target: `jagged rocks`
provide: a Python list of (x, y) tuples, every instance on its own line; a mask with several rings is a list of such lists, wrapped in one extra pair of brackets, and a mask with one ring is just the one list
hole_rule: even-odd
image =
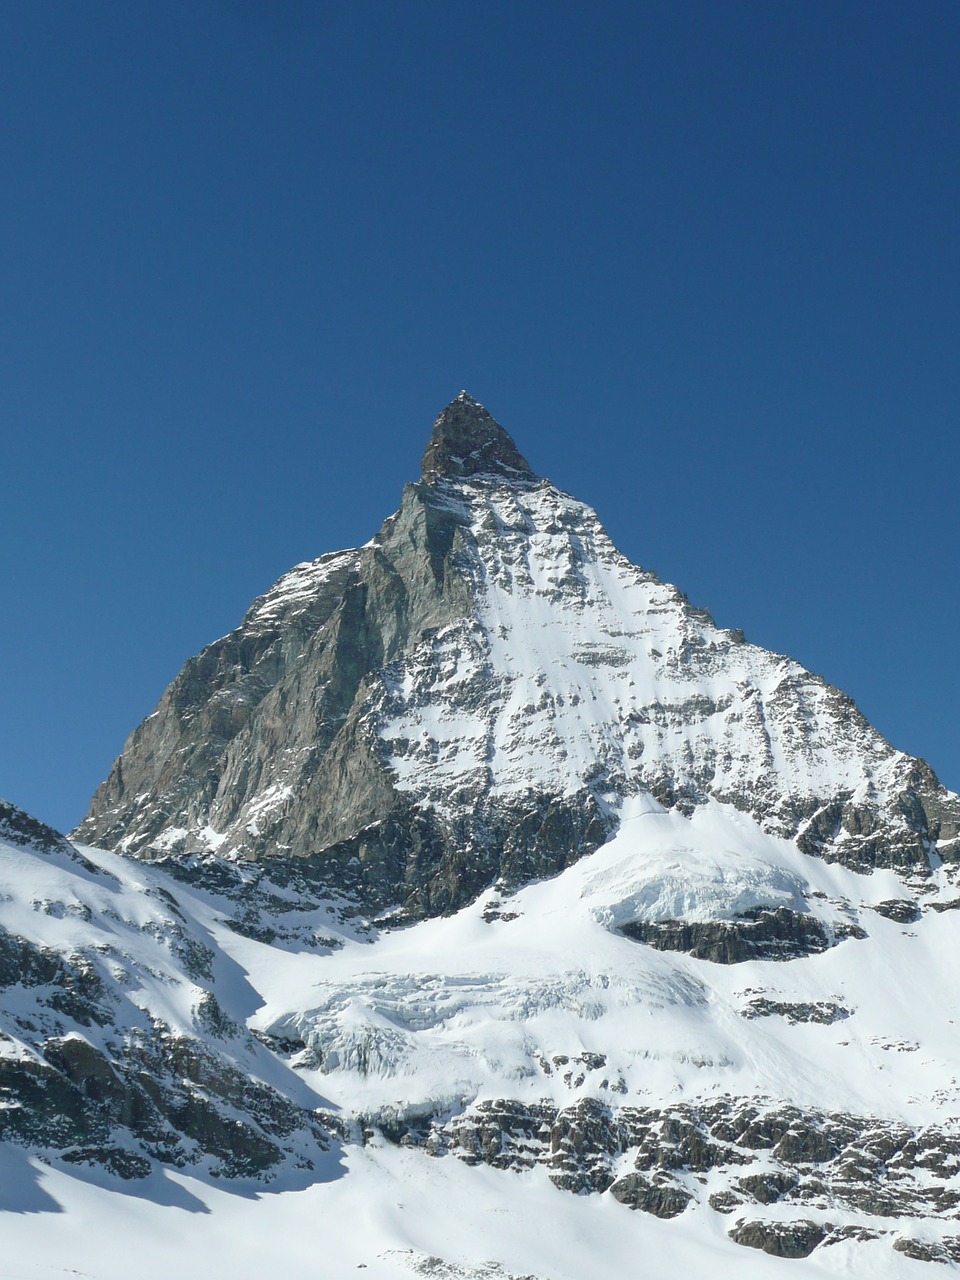
[(921, 916), (920, 908), (914, 900), (891, 899), (874, 904), (871, 909), (880, 915), (899, 923), (907, 924), (916, 922)]
[(625, 1107), (624, 1114), (629, 1126), (628, 1134), (638, 1139), (634, 1161), (635, 1169), (645, 1170), (705, 1172), (717, 1167), (748, 1162), (752, 1157), (741, 1153), (726, 1142), (714, 1140), (715, 1129), (711, 1126), (709, 1117), (686, 1108), (679, 1108), (666, 1114), (638, 1111)]
[(622, 1142), (621, 1132), (609, 1107), (594, 1099), (587, 1098), (557, 1114), (549, 1134), (551, 1180), (562, 1189), (578, 1192), (603, 1192), (613, 1181), (609, 1157), (618, 1150)]
[[(147, 1157), (180, 1167), (210, 1160), (210, 1172), (223, 1177), (266, 1177), (296, 1150), (324, 1152), (330, 1143), (321, 1123), (267, 1086), (251, 1079), (201, 1044), (158, 1028), (153, 1036), (128, 1045), (121, 1057), (111, 1061), (95, 1047), (74, 1034), (45, 1044), (43, 1058), (0, 1058), (0, 1137), (62, 1155), (70, 1162), (96, 1163), (101, 1152), (105, 1167), (123, 1177), (144, 1177), (152, 1167)], [(122, 1162), (110, 1138), (126, 1130), (142, 1155)]]
[[(599, 1195), (662, 1218), (735, 1212), (734, 1240), (783, 1257), (803, 1256), (826, 1237), (819, 1216), (946, 1218), (957, 1214), (958, 1136), (949, 1126), (925, 1132), (840, 1111), (859, 1095), (848, 1077), (821, 1111), (772, 1099), (799, 1043), (808, 1101), (845, 1043), (829, 1026), (857, 1008), (858, 1064), (883, 1066), (881, 1049), (918, 1044), (922, 1018), (875, 1026), (861, 959), (920, 909), (949, 888), (960, 837), (960, 807), (926, 767), (885, 744), (842, 694), (788, 660), (749, 645), (615, 550), (592, 511), (534, 476), (510, 440), (478, 404), (463, 395), (439, 417), (419, 481), (369, 545), (299, 566), (252, 606), (238, 629), (188, 663), (99, 790), (80, 834), (156, 864), (136, 867), (136, 905), (37, 893), (37, 935), (0, 937), (0, 978), (17, 988), (0, 1067), (4, 1132), (52, 1157), (136, 1176), (159, 1161), (227, 1179), (309, 1168), (335, 1123), (293, 1103), (328, 1083), (341, 1137), (378, 1139), (503, 1170), (538, 1170), (571, 1194)], [(282, 973), (282, 951), (311, 948), (295, 983), (271, 979), (255, 1041), (244, 1026), (266, 987), (238, 991), (237, 970)], [(718, 963), (797, 961), (757, 979), (783, 989), (732, 995), (727, 977), (687, 958)], [(111, 923), (83, 947), (45, 948), (53, 918), (88, 923), (97, 910)], [(443, 959), (391, 938), (403, 925), (465, 910), (431, 927)], [(77, 857), (64, 840), (19, 823), (46, 862)], [(950, 1076), (917, 1060), (916, 1115)], [(905, 871), (870, 889), (824, 863)], [(874, 938), (823, 957), (867, 922)], [(304, 978), (320, 950), (344, 949)], [(353, 945), (382, 932), (367, 961)], [(623, 839), (574, 869), (617, 831)], [(160, 867), (179, 882), (160, 891)], [(923, 920), (931, 936), (950, 921)]]
[(511, 1272), (495, 1261), (486, 1262), (475, 1265), (452, 1262), (436, 1255), (417, 1254), (413, 1249), (388, 1250), (383, 1256), (388, 1259), (399, 1261), (415, 1275), (427, 1277), (431, 1280), (544, 1280), (546, 1278), (529, 1273), (521, 1275)]
[(535, 479), (534, 473), (509, 436), (484, 407), (463, 390), (438, 418), (425, 451), (422, 466), (424, 477), (460, 477), (499, 474), (512, 479)]
[[(209, 932), (186, 914), (172, 889), (139, 871), (129, 880), (76, 853), (64, 838), (18, 818), (14, 826), (9, 817), (0, 853), (4, 878), (0, 904), (19, 928), (36, 930), (28, 938), (0, 925), (0, 1137), (67, 1164), (95, 1164), (124, 1179), (144, 1177), (158, 1163), (202, 1169), (208, 1176), (270, 1178), (282, 1167), (306, 1168), (330, 1146), (326, 1129), (312, 1113), (260, 1079), (255, 1060), (259, 1046), (220, 1003), (214, 991), (216, 959)], [(182, 1025), (170, 1025), (170, 1009)]]
[(63, 971), (63, 961), (59, 954), (49, 949), (41, 948), (0, 928), (0, 989), (19, 983), (29, 987), (54, 983)]
[(17, 846), (30, 848), (42, 853), (61, 853), (72, 859), (79, 857), (70, 843), (62, 834), (15, 806), (0, 799), (0, 839)]
[(774, 1256), (794, 1259), (808, 1257), (825, 1238), (827, 1233), (822, 1226), (808, 1219), (790, 1222), (772, 1221), (748, 1221), (737, 1224), (729, 1233), (732, 1240), (744, 1246), (761, 1250)]
[(851, 1016), (851, 1011), (837, 1001), (795, 1002), (775, 1000), (762, 996), (754, 996), (740, 1011), (741, 1016), (748, 1019), (754, 1019), (779, 1015), (792, 1025), (812, 1023), (822, 1025), (830, 1025)]
[(70, 1148), (61, 1154), (60, 1159), (68, 1164), (98, 1167), (123, 1180), (141, 1179), (149, 1176), (153, 1169), (151, 1162), (146, 1158), (124, 1148), (108, 1146)]
[(81, 954), (64, 955), (52, 948), (39, 946), (0, 927), (0, 990), (16, 985), (31, 989), (40, 988), (38, 999), (40, 1004), (73, 1020), (81, 1026), (107, 1025), (113, 1016), (112, 997), (89, 958)]
[(736, 1191), (760, 1204), (772, 1204), (796, 1190), (799, 1185), (799, 1177), (794, 1173), (788, 1173), (779, 1169), (740, 1177), (733, 1181), (732, 1186)]
[(674, 1218), (684, 1211), (694, 1197), (673, 1181), (655, 1182), (635, 1172), (619, 1179), (610, 1186), (610, 1194), (621, 1203), (632, 1209), (639, 1209), (664, 1219)]
[[(445, 1126), (439, 1134), (427, 1119), (414, 1124), (413, 1131), (433, 1155), (452, 1150), (468, 1163), (487, 1163), (499, 1168), (524, 1169), (542, 1162), (551, 1170), (551, 1180), (563, 1189), (579, 1193), (604, 1191), (611, 1183), (610, 1157), (621, 1149), (622, 1137), (608, 1107), (594, 1099), (586, 1099), (560, 1112), (546, 1104), (533, 1106), (507, 1101), (480, 1103), (476, 1108)], [(388, 1125), (386, 1135), (398, 1140), (396, 1129)], [(401, 1132), (404, 1137), (411, 1133), (411, 1126), (405, 1123)]]
[(743, 1198), (728, 1190), (711, 1193), (708, 1200), (709, 1207), (716, 1212), (726, 1215), (732, 1213), (743, 1204)]
[(2, 1057), (0, 1064), (0, 1139), (44, 1149), (63, 1149), (108, 1140), (111, 1126), (96, 1104), (91, 1104), (77, 1087), (53, 1067), (43, 1061), (30, 1057)]
[(934, 1241), (922, 1240), (911, 1237), (900, 1237), (893, 1242), (893, 1249), (914, 1260), (947, 1264), (960, 1262), (960, 1237), (953, 1236)]
[(831, 941), (822, 923), (817, 918), (783, 907), (772, 910), (758, 910), (738, 920), (693, 922), (677, 920), (652, 922), (634, 921), (621, 924), (621, 932), (628, 937), (666, 951), (682, 951), (697, 958), (724, 964), (734, 964), (757, 959), (785, 961), (827, 950)]

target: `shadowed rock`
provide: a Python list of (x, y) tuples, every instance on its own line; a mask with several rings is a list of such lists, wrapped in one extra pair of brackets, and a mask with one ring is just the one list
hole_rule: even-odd
[(739, 1224), (730, 1231), (730, 1236), (736, 1243), (763, 1251), (774, 1256), (794, 1259), (806, 1257), (823, 1241), (826, 1235), (825, 1229), (815, 1222), (805, 1219), (793, 1222), (774, 1222), (752, 1221)]
[(438, 417), (423, 457), (422, 470), (425, 479), (444, 477), (464, 478), (477, 475), (503, 475), (513, 480), (536, 479), (535, 475), (507, 432), (498, 424), (488, 411), (464, 390), (447, 406)]

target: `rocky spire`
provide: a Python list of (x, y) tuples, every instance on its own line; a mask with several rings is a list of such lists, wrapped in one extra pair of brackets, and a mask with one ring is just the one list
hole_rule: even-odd
[(461, 392), (438, 416), (423, 458), (422, 469), (425, 480), (443, 477), (464, 478), (476, 475), (502, 475), (508, 479), (534, 480), (535, 474), (519, 452), (510, 436), (494, 419), (487, 410), (465, 391)]

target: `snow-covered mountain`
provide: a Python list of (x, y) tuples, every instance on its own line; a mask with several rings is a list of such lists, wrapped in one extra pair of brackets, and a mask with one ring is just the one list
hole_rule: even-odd
[(253, 1277), (266, 1265), (309, 1266), (320, 1238), (323, 1276), (424, 1274), (444, 1280), (613, 1280), (642, 1266), (652, 1280), (675, 1275), (915, 1275), (924, 1260), (960, 1261), (960, 1094), (954, 977), (960, 957), (960, 803), (923, 764), (891, 748), (841, 693), (791, 661), (748, 644), (614, 549), (592, 510), (535, 476), (506, 433), (464, 392), (437, 419), (420, 480), (370, 544), (296, 567), (251, 607), (239, 628), (191, 661), (130, 740), (71, 842), (8, 806), (0, 812), (0, 1130), (8, 1169), (6, 1207), (67, 1209), (49, 1230), (33, 1215), (0, 1218), (22, 1277), (70, 1266), (103, 1280), (130, 1274), (98, 1230), (78, 1231), (79, 1214), (154, 1241), (140, 1275), (208, 1272), (196, 1253), (215, 1247), (226, 1275)]
[(688, 815), (711, 800), (733, 806), (806, 851), (857, 869), (894, 866), (923, 879), (937, 863), (960, 858), (960, 806), (923, 763), (896, 751), (867, 724), (847, 697), (792, 661), (753, 646), (616, 551), (592, 510), (533, 474), (507, 433), (464, 392), (437, 418), (418, 484), (406, 486), (401, 507), (368, 545), (297, 566), (252, 606), (238, 629), (193, 658), (128, 743), (76, 835), (84, 840), (141, 856), (212, 852), (231, 859), (303, 859), (340, 888), (351, 886), (369, 906), (399, 906), (417, 918), (464, 905), (496, 879), (511, 887), (567, 867), (615, 832), (624, 803), (642, 794)]

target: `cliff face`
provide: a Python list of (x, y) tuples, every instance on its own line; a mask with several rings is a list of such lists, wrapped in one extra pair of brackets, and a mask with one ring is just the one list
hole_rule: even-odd
[(508, 888), (566, 867), (604, 842), (617, 827), (624, 802), (639, 793), (686, 814), (714, 799), (734, 806), (809, 853), (859, 869), (894, 867), (920, 877), (960, 852), (960, 804), (922, 763), (896, 751), (873, 731), (847, 697), (790, 660), (748, 644), (615, 550), (593, 511), (534, 474), (504, 430), (464, 392), (436, 420), (419, 482), (405, 488), (401, 506), (368, 545), (297, 566), (253, 604), (238, 629), (187, 663), (154, 712), (131, 736), (76, 834), (81, 840), (148, 858), (209, 852), (231, 860), (308, 859), (314, 876), (354, 893), (371, 909), (400, 904), (413, 917), (457, 909), (496, 880)]

